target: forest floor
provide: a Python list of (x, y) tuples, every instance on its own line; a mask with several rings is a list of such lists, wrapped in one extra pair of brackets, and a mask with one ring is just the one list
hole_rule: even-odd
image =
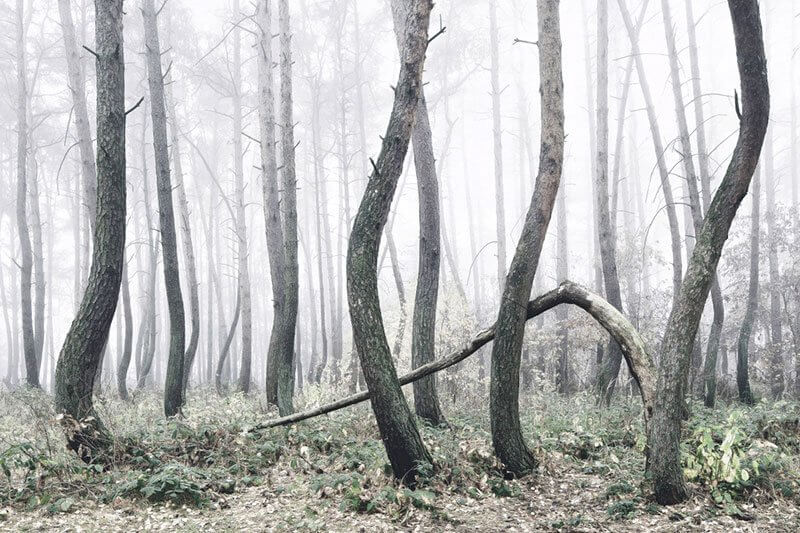
[[(63, 448), (63, 437), (47, 397), (27, 390), (0, 394), (0, 531), (543, 531), (800, 531), (800, 405), (763, 402), (752, 408), (721, 404), (712, 412), (696, 404), (684, 437), (684, 463), (692, 484), (693, 497), (681, 506), (661, 507), (651, 501), (643, 473), (643, 438), (640, 411), (635, 402), (622, 400), (609, 409), (598, 409), (590, 396), (579, 395), (566, 399), (539, 392), (526, 397), (522, 406), (526, 435), (541, 463), (538, 474), (519, 480), (505, 480), (492, 453), (485, 404), (478, 398), (447, 412), (449, 426), (420, 428), (437, 465), (413, 491), (394, 482), (367, 404), (286, 428), (251, 433), (250, 428), (274, 416), (259, 398), (234, 395), (222, 399), (210, 392), (193, 392), (182, 421), (164, 421), (156, 394), (143, 394), (130, 405), (115, 399), (102, 402), (98, 411), (115, 436), (114, 463), (109, 470), (86, 466)], [(307, 406), (327, 399), (331, 392), (313, 390), (304, 397)]]

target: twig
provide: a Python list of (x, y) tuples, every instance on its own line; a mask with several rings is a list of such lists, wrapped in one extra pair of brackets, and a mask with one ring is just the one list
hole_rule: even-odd
[(135, 105), (125, 112), (125, 114), (126, 116), (132, 112), (140, 106), (144, 99), (144, 95), (143, 97), (142, 95)]

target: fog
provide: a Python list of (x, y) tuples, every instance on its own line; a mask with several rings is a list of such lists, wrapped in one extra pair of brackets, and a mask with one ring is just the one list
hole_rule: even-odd
[[(442, 246), (436, 355), (444, 356), (496, 319), (500, 302), (496, 185), (500, 165), (506, 269), (520, 237), (537, 174), (541, 130), (536, 3), (513, 0), (439, 0), (433, 8), (424, 78), (440, 192)], [(167, 0), (158, 15), (167, 103), (171, 167), (180, 159), (194, 251), (199, 302), (199, 340), (190, 386), (212, 386), (219, 357), (234, 316), (240, 272), (236, 209), (234, 106), (242, 105), (243, 198), (252, 307), (252, 383), (263, 390), (274, 310), (262, 191), (255, 8), (251, 2)], [(354, 351), (345, 285), (348, 237), (391, 113), (399, 61), (388, 1), (295, 0), (291, 7), (299, 253), (299, 306), (295, 350), (308, 382), (326, 349), (329, 362), (320, 370), (323, 383), (346, 383)], [(0, 8), (0, 272), (3, 328), (0, 334), (0, 374), (8, 388), (25, 381), (20, 301), (22, 265), (17, 214), (18, 154), (18, 9), (22, 9), (27, 89), (27, 222), (34, 250), (32, 291), (44, 286), (43, 302), (34, 301), (34, 334), (43, 343), (40, 379), (45, 390), (53, 390), (57, 359), (85, 289), (93, 245), (60, 16), (52, 0), (2, 0)], [(651, 344), (657, 346), (671, 308), (673, 264), (667, 211), (637, 68), (633, 68), (626, 106), (618, 110), (632, 47), (616, 0), (609, 1), (609, 179), (617, 261), (624, 311)], [(753, 341), (756, 351), (770, 343), (770, 289), (779, 290), (787, 384), (793, 380), (796, 285), (797, 177), (795, 81), (797, 8), (790, 1), (764, 0), (761, 4), (771, 92), (770, 131), (761, 164), (762, 213), (761, 290)], [(169, 326), (161, 252), (154, 272), (149, 262), (160, 233), (142, 14), (137, 0), (124, 3), (127, 213), (125, 256), (132, 311), (133, 358), (127, 380), (133, 390), (148, 350), (148, 313), (155, 312), (154, 357), (145, 387), (163, 386), (169, 348)], [(597, 22), (595, 2), (571, 0), (560, 3), (566, 143), (561, 191), (566, 207), (567, 277), (602, 294), (592, 183), (596, 153)], [(670, 0), (694, 166), (699, 165), (694, 99), (701, 99), (712, 197), (730, 161), (739, 127), (734, 92), (740, 88), (729, 8), (725, 2), (693, 2), (702, 95), (693, 94), (685, 1)], [(382, 238), (378, 287), (389, 346), (396, 342), (402, 314), (406, 323), (396, 364), (401, 372), (410, 369), (411, 319), (417, 275), (420, 227), (417, 181), (410, 149), (387, 223), (396, 251)], [(654, 104), (679, 223), (683, 270), (688, 262), (686, 243), (694, 238), (660, 2), (649, 1), (638, 42)], [(732, 352), (745, 312), (749, 269), (752, 194), (747, 196), (737, 213), (717, 272), (726, 308), (722, 339), (726, 376), (733, 373), (736, 356)], [(94, 5), (86, 0), (70, 1), (92, 134), (96, 135)], [(585, 386), (595, 372), (595, 347), (605, 335), (571, 310), (569, 344), (572, 381)], [(557, 286), (557, 217), (554, 212), (536, 274), (532, 297)], [(120, 299), (105, 351), (101, 382), (113, 394), (125, 333)], [(525, 350), (544, 350), (555, 334), (556, 316), (528, 325)], [(241, 369), (241, 317), (223, 368), (222, 383), (233, 388)], [(178, 252), (188, 336), (190, 311), (182, 231), (178, 230)], [(278, 9), (273, 12), (274, 106), (279, 102)], [(492, 62), (490, 12), (494, 2), (499, 63)], [(235, 40), (240, 43), (241, 101), (235, 98)], [(697, 337), (705, 340), (712, 322), (710, 298)], [(771, 278), (767, 250), (774, 245), (776, 251), (778, 279)], [(640, 16), (641, 2), (624, 0), (634, 20)], [(494, 131), (493, 89), (497, 94), (500, 131)], [(548, 376), (558, 371), (551, 357), (539, 367)], [(398, 275), (406, 302), (404, 312), (399, 304)], [(499, 85), (491, 87), (494, 67)], [(755, 377), (767, 379), (766, 366)]]

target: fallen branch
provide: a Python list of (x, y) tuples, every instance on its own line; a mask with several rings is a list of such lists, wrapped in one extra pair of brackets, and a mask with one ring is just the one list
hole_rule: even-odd
[[(600, 296), (576, 283), (565, 281), (556, 288), (529, 302), (527, 306), (526, 321), (531, 319), (561, 304), (571, 304), (581, 308), (592, 316), (620, 345), (632, 376), (637, 381), (645, 409), (644, 414), (646, 423), (650, 418), (655, 393), (656, 377), (654, 364), (643, 340), (638, 332), (626, 317)], [(446, 357), (419, 367), (399, 378), (400, 384), (405, 385), (455, 365), (476, 353), (479, 349), (493, 340), (495, 336), (495, 325), (480, 332), (459, 350)], [(369, 391), (364, 391), (313, 409), (275, 419), (254, 427), (250, 431), (257, 431), (290, 424), (325, 414), (366, 401), (371, 397)]]

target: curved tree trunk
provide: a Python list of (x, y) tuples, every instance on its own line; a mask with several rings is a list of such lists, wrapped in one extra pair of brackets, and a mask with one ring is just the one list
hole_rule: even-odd
[[(630, 322), (615, 308), (600, 296), (573, 282), (565, 281), (556, 288), (527, 303), (526, 307), (525, 320), (529, 320), (563, 304), (570, 304), (581, 308), (594, 318), (620, 345), (624, 356), (638, 385), (644, 408), (645, 421), (649, 420), (656, 386), (655, 368), (644, 341)], [(399, 378), (400, 385), (405, 385), (456, 365), (472, 355), (496, 338), (496, 324), (479, 333), (461, 348), (448, 356), (419, 367)], [(323, 406), (266, 422), (255, 427), (253, 431), (291, 424), (344, 408), (370, 399), (370, 392), (364, 391)]]
[(520, 475), (531, 471), (536, 465), (535, 459), (524, 442), (519, 419), (519, 372), (525, 320), (525, 305), (528, 300), (561, 179), (563, 160), (564, 134), (563, 90), (559, 6), (558, 0), (538, 0), (539, 62), (541, 105), (541, 142), (538, 174), (530, 205), (519, 242), (506, 279), (497, 320), (497, 334), (493, 347), (491, 364), (490, 407), (492, 439), (495, 451), (509, 472)]
[(160, 47), (154, 0), (144, 0), (142, 12), (144, 23), (149, 91), (150, 95), (159, 211), (159, 217), (167, 301), (169, 313), (170, 337), (164, 397), (164, 411), (166, 416), (179, 415), (183, 402), (183, 376), (185, 345), (185, 319), (180, 280), (176, 230), (172, 198), (172, 186), (170, 175), (163, 76), (161, 64)]
[(58, 361), (56, 372), (55, 401), (56, 412), (64, 414), (68, 445), (86, 461), (93, 461), (102, 449), (108, 446), (110, 438), (93, 407), (92, 392), (94, 377), (106, 342), (118, 299), (124, 259), (126, 206), (124, 75), (123, 17), (122, 0), (98, 0), (95, 4), (96, 15), (95, 20), (96, 36), (98, 172), (97, 205), (98, 214), (94, 237), (93, 259), (86, 289), (76, 317), (70, 327)]
[(227, 335), (222, 345), (215, 373), (215, 388), (221, 396), (224, 392), (224, 387), (223, 380), (224, 368), (239, 320), (241, 311), (241, 293), (237, 291), (237, 297), (231, 324)]
[(654, 411), (648, 436), (648, 472), (652, 477), (656, 500), (663, 505), (684, 501), (688, 495), (680, 459), (680, 437), (691, 352), (704, 306), (714, 278), (717, 265), (733, 219), (739, 205), (746, 194), (760, 154), (768, 122), (770, 103), (769, 89), (758, 2), (754, 0), (728, 0), (733, 26), (742, 93), (742, 115), (739, 135), (732, 159), (706, 216), (677, 299), (669, 318), (661, 347), (660, 370)]
[[(709, 207), (711, 195), (711, 187), (709, 171), (709, 160), (705, 132), (705, 119), (703, 107), (703, 97), (700, 81), (700, 70), (698, 56), (695, 22), (691, 0), (686, 0), (685, 7), (691, 69), (691, 79), (697, 143), (698, 166), (700, 176), (703, 212), (707, 212)], [(715, 402), (716, 386), (716, 365), (720, 344), (720, 339), (724, 322), (724, 303), (718, 277), (716, 277), (712, 286), (711, 293), (713, 309), (713, 318), (706, 349), (704, 373), (705, 393), (704, 403), (708, 407), (713, 407)]]
[(374, 413), (395, 477), (413, 483), (418, 469), (422, 464), (429, 464), (433, 461), (420, 436), (399, 384), (384, 330), (378, 294), (377, 264), (380, 241), (406, 154), (422, 89), (422, 72), (428, 41), (427, 31), (432, 4), (431, 0), (393, 0), (392, 9), (395, 21), (404, 21), (404, 25), (395, 29), (396, 33), (403, 35), (400, 51), (400, 72), (395, 91), (394, 104), (382, 147), (356, 216), (348, 246), (347, 265), (347, 287), (354, 342), (371, 396)]

